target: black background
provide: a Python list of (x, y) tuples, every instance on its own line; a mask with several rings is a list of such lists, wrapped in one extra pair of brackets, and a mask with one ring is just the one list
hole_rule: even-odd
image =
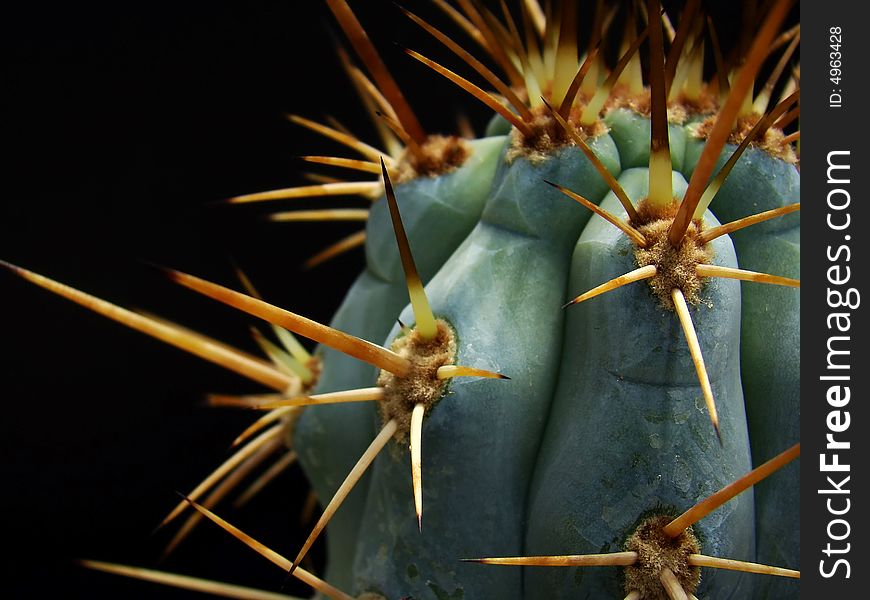
[[(285, 111), (317, 119), (331, 113), (372, 143), (375, 134), (333, 55), (332, 18), (321, 2), (155, 2), (144, 3), (20, 3), (2, 17), (3, 78), (2, 89), (3, 198), (0, 219), (0, 257), (122, 305), (147, 309), (254, 352), (246, 317), (170, 284), (142, 261), (174, 267), (235, 287), (230, 258), (236, 259), (271, 302), (326, 322), (364, 259), (359, 250), (309, 272), (300, 267), (305, 258), (359, 226), (270, 224), (259, 218), (277, 207), (316, 206), (318, 202), (236, 207), (221, 206), (218, 201), (237, 194), (304, 183), (298, 154), (352, 154), (287, 122)], [(4, 596), (25, 598), (60, 593), (67, 597), (185, 597), (189, 594), (85, 570), (72, 564), (77, 557), (152, 566), (172, 532), (151, 532), (177, 500), (174, 490), (187, 491), (227, 456), (228, 443), (252, 418), (247, 414), (203, 407), (206, 392), (260, 392), (259, 386), (122, 327), (7, 274), (2, 274), (2, 337), (2, 538), (8, 558), (2, 561)], [(464, 107), (480, 131), (487, 112), (406, 56), (392, 41), (443, 58), (447, 54), (401, 17), (390, 2), (354, 2), (354, 6), (429, 131), (453, 131), (458, 106)], [(285, 581), (283, 573), (206, 522), (161, 568), (275, 590)], [(297, 521), (306, 486), (297, 470), (281, 479), (243, 511), (218, 511), (283, 554), (293, 556), (303, 540)], [(427, 2), (410, 2), (412, 7), (444, 24)], [(306, 588), (290, 581), (284, 591), (307, 596)], [(364, 206), (353, 198), (330, 204)]]

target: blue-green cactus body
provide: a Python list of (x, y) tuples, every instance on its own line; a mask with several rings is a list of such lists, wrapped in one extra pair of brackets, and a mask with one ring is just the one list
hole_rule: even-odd
[[(778, 454), (800, 439), (800, 294), (797, 288), (745, 283), (742, 288), (741, 349), (741, 370), (754, 466)], [(751, 146), (738, 161), (711, 204), (711, 208), (724, 223), (797, 202), (800, 198), (800, 178), (796, 165)], [(799, 500), (799, 463), (795, 462), (756, 487), (756, 520), (757, 560), (765, 564), (798, 566), (800, 553)], [(800, 278), (800, 213), (792, 213), (731, 234), (740, 268), (794, 278)], [(793, 598), (799, 591), (799, 581), (783, 578), (756, 578), (757, 598)], [(691, 177), (705, 143), (695, 135), (695, 124), (685, 125), (684, 176)], [(630, 118), (621, 111), (613, 111), (606, 117), (615, 141), (629, 138), (624, 128), (643, 130), (637, 114)], [(713, 172), (717, 173), (737, 147), (729, 144), (722, 153)], [(621, 158), (626, 147), (620, 146)], [(671, 126), (672, 150), (674, 137)]]
[(490, 120), (487, 124), (485, 131), (485, 136), (497, 136), (510, 134), (512, 130), (512, 126), (505, 118), (500, 115), (496, 114)]
[[(624, 169), (639, 167), (645, 167), (649, 164), (650, 138), (651, 127), (649, 118), (638, 114), (630, 110), (621, 108), (609, 111), (603, 122), (610, 128), (610, 134), (619, 149), (620, 159)], [(677, 125), (669, 125), (669, 141), (672, 166), (676, 171), (682, 172), (685, 160), (687, 132), (684, 127)]]
[[(530, 496), (527, 554), (535, 555), (619, 552), (641, 517), (658, 511), (681, 512), (751, 468), (739, 370), (739, 287), (736, 282), (716, 280), (704, 287), (701, 303), (693, 311), (719, 411), (723, 444), (720, 448), (707, 411), (679, 321), (673, 312), (661, 308), (646, 283), (635, 283), (568, 309), (559, 381)], [(575, 249), (571, 271), (571, 291), (584, 291), (636, 267), (631, 242), (621, 232), (596, 215), (585, 229)], [(614, 568), (580, 569), (529, 568), (526, 575), (526, 598), (615, 598), (625, 594), (619, 573)], [(706, 553), (748, 560), (754, 559), (752, 498), (750, 492), (695, 527)], [(701, 590), (705, 598), (748, 597), (741, 577), (720, 572), (704, 577)], [(624, 171), (619, 181), (632, 199), (644, 198), (649, 174), (646, 168)], [(732, 266), (736, 263), (729, 239), (715, 240), (713, 264)], [(601, 206), (616, 214), (625, 213), (612, 193)], [(675, 173), (674, 190), (680, 196), (686, 183)], [(709, 212), (704, 221), (710, 226), (718, 224)]]
[[(742, 372), (753, 455), (756, 464), (776, 455), (800, 438), (800, 292), (794, 288), (744, 283), (741, 340)], [(799, 175), (795, 166), (751, 147), (739, 161), (714, 200), (712, 207), (728, 221), (799, 201), (800, 188)], [(798, 566), (800, 555), (799, 496), (799, 462), (794, 462), (756, 487), (757, 559), (766, 564)], [(800, 225), (799, 212), (732, 233), (741, 268), (795, 278), (800, 278)], [(798, 581), (779, 578), (763, 578), (757, 583), (767, 598), (794, 598), (799, 589)]]
[[(607, 190), (589, 162), (574, 149), (565, 149), (538, 165), (521, 158), (501, 167), (480, 223), (426, 288), (434, 313), (454, 326), (459, 342), (456, 364), (474, 365), (508, 374), (514, 379), (506, 382), (455, 380), (424, 422), (423, 448), (424, 530), (420, 533), (414, 516), (407, 446), (396, 445), (376, 462), (355, 567), (358, 591), (377, 591), (389, 598), (411, 595), (416, 598), (513, 598), (521, 588), (521, 571), (481, 570), (479, 566), (455, 560), (492, 552), (519, 553), (523, 548), (524, 525), (516, 516), (525, 512), (526, 495), (540, 438), (548, 410), (558, 364), (563, 313), (558, 309), (564, 298), (571, 247), (590, 213), (554, 190), (542, 190), (541, 179), (561, 180), (598, 198)], [(611, 170), (619, 170), (614, 144), (605, 136), (593, 144)], [(481, 499), (480, 491), (497, 485), (499, 492)], [(413, 323), (413, 315), (407, 308), (401, 319)]]
[[(477, 222), (488, 193), (504, 138), (484, 138), (473, 143), (473, 151), (465, 165), (456, 171), (436, 178), (421, 178), (399, 186), (401, 209), (406, 228), (413, 240), (433, 238), (414, 251), (423, 277), (431, 277)], [(351, 288), (331, 323), (333, 327), (365, 339), (382, 340), (393, 326), (408, 297), (391, 223), (384, 201), (379, 201), (373, 206), (367, 226), (367, 267)], [(295, 428), (294, 437), (300, 460), (319, 499), (327, 503), (376, 434), (368, 407), (356, 404), (342, 404), (305, 411)], [(364, 514), (367, 476), (352, 493), (331, 523), (328, 536), (330, 580), (350, 588), (350, 573), (357, 533)], [(315, 391), (319, 393), (373, 386), (377, 375), (376, 368), (328, 348), (321, 348), (322, 374)]]
[[(480, 180), (464, 172), (398, 186), (398, 203), (434, 313), (454, 327), (459, 345), (455, 362), (510, 374), (512, 381), (453, 380), (445, 397), (427, 414), (423, 430), (424, 532), (419, 533), (414, 515), (407, 438), (391, 443), (329, 527), (330, 579), (357, 592), (376, 592), (388, 598), (532, 598), (615, 597), (624, 592), (619, 569), (497, 568), (459, 562), (462, 557), (619, 552), (641, 517), (657, 512), (679, 512), (752, 469), (741, 373), (748, 378), (750, 430), (766, 442), (751, 445), (756, 464), (794, 444), (796, 429), (766, 434), (771, 418), (785, 418), (792, 405), (752, 356), (778, 327), (764, 318), (777, 298), (796, 308), (794, 291), (744, 283), (742, 314), (739, 282), (712, 278), (693, 311), (719, 411), (723, 446), (717, 441), (675, 313), (662, 308), (645, 283), (637, 283), (563, 311), (558, 308), (568, 298), (636, 267), (632, 245), (620, 231), (587, 210), (544, 184), (546, 178), (596, 202), (609, 192), (603, 180), (575, 147), (565, 147), (539, 163), (493, 156)], [(414, 322), (384, 202), (371, 211), (366, 269), (332, 324), (362, 337), (391, 341), (398, 332), (395, 317), (410, 325)], [(757, 520), (749, 490), (694, 526), (704, 553), (742, 560), (756, 560), (756, 536), (780, 536), (784, 550), (759, 540), (758, 560), (794, 566), (796, 547), (785, 535), (795, 519), (769, 513), (774, 504), (793, 494), (796, 483), (766, 495), (761, 489)], [(383, 423), (375, 406), (364, 404), (307, 410), (296, 433), (299, 447), (318, 436), (318, 446), (304, 448), (303, 466), (314, 469), (315, 491), (327, 501)], [(799, 257), (794, 219), (737, 233), (737, 258), (728, 236), (712, 241), (713, 263), (793, 276)], [(648, 183), (649, 119), (619, 108), (605, 119), (612, 133), (596, 139), (591, 146), (616, 176), (622, 171), (620, 182), (635, 202), (644, 197)], [(767, 177), (768, 203), (748, 201), (746, 189), (770, 169), (753, 163), (770, 157), (750, 149), (719, 194), (716, 205), (727, 221), (792, 201), (797, 179), (786, 169)], [(770, 583), (732, 572), (704, 570), (699, 598), (763, 597)], [(690, 126), (669, 126), (676, 198), (683, 191), (703, 147)], [(320, 390), (373, 386), (375, 371), (366, 365), (336, 376), (350, 361), (327, 350)], [(473, 188), (483, 204), (455, 219), (461, 226), (445, 226), (460, 205), (446, 203), (449, 193)], [(603, 203), (610, 212), (625, 215), (611, 191)], [(786, 326), (797, 335), (797, 317), (788, 311)], [(780, 377), (796, 386), (796, 372), (786, 369)], [(703, 220), (707, 228), (719, 224), (709, 211)], [(741, 354), (741, 317), (748, 351)], [(745, 330), (760, 317), (767, 327)], [(481, 499), (483, 489), (500, 490)], [(788, 338), (776, 342), (788, 351)]]

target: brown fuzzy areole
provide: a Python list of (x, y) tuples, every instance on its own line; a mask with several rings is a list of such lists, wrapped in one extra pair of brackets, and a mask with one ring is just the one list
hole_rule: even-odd
[(447, 381), (437, 379), (436, 373), (440, 366), (453, 364), (456, 353), (456, 338), (452, 328), (444, 321), (439, 318), (436, 322), (439, 331), (433, 340), (423, 340), (418, 331), (413, 329), (405, 335), (397, 337), (391, 345), (391, 350), (412, 362), (410, 373), (401, 377), (387, 371), (381, 371), (377, 384), (385, 388), (385, 398), (380, 404), (380, 410), (384, 423), (394, 418), (399, 426), (394, 439), (404, 443), (408, 441), (412, 411), (417, 404), (424, 404), (427, 414), (442, 397)]
[[(605, 104), (605, 112), (619, 108), (630, 110), (646, 117), (650, 117), (652, 105), (650, 89), (645, 87), (641, 93), (633, 93), (624, 85), (616, 85), (613, 90), (608, 100)], [(670, 124), (680, 125), (684, 124), (690, 114), (685, 106), (680, 102), (669, 102), (667, 108), (667, 119)]]
[[(532, 109), (534, 119), (526, 124), (532, 129), (532, 134), (527, 136), (515, 128), (511, 131), (511, 142), (506, 155), (506, 160), (509, 164), (519, 157), (523, 157), (533, 163), (539, 163), (551, 157), (554, 150), (573, 143), (568, 135), (554, 118), (546, 106), (542, 106)], [(590, 126), (583, 126), (579, 124), (579, 119), (582, 112), (582, 107), (575, 104), (568, 119), (574, 126), (577, 131), (586, 138), (592, 138), (602, 135), (608, 131), (607, 127), (602, 121), (598, 120)]]
[(660, 302), (661, 306), (669, 310), (674, 309), (671, 293), (674, 288), (679, 288), (690, 305), (697, 305), (700, 301), (700, 292), (705, 278), (698, 276), (696, 271), (697, 265), (709, 263), (713, 256), (712, 249), (701, 241), (702, 223), (698, 220), (692, 221), (679, 247), (673, 247), (668, 240), (668, 233), (680, 204), (675, 202), (665, 207), (653, 205), (649, 202), (642, 200), (637, 209), (639, 218), (633, 226), (640, 231), (648, 243), (645, 247), (635, 249), (635, 258), (639, 267), (655, 265), (658, 273), (648, 280), (649, 286)]
[(701, 115), (707, 115), (716, 113), (720, 109), (718, 96), (711, 92), (708, 84), (703, 84), (701, 88), (700, 92), (696, 98), (691, 98), (682, 92), (677, 95), (676, 103), (680, 105), (685, 112), (687, 117)]
[(472, 148), (468, 141), (457, 136), (430, 135), (423, 144), (419, 145), (419, 152), (411, 152), (407, 147), (399, 158), (398, 165), (398, 175), (394, 178), (394, 183), (402, 183), (422, 176), (433, 177), (447, 173), (461, 167), (472, 153)]
[[(769, 127), (764, 134), (763, 138), (752, 141), (750, 145), (765, 151), (770, 155), (789, 164), (796, 164), (798, 160), (792, 145), (785, 141), (785, 135), (779, 128)], [(761, 117), (758, 113), (754, 113), (739, 118), (728, 139), (728, 143), (737, 145), (742, 142)], [(711, 131), (716, 119), (715, 115), (711, 115), (692, 129), (692, 135), (699, 139), (706, 140)]]
[(644, 519), (626, 542), (625, 550), (638, 552), (638, 559), (635, 564), (625, 568), (625, 594), (638, 590), (644, 600), (670, 600), (660, 581), (659, 575), (665, 566), (675, 574), (682, 587), (687, 593), (694, 594), (700, 582), (701, 573), (700, 568), (691, 566), (688, 561), (689, 555), (700, 553), (700, 544), (690, 528), (674, 538), (667, 536), (662, 529), (673, 519), (667, 515), (660, 515)]

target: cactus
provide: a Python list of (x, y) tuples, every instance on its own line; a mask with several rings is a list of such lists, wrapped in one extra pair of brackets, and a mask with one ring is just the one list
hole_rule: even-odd
[[(781, 132), (797, 112), (795, 84), (779, 82), (800, 38), (795, 29), (780, 33), (792, 3), (776, 1), (725, 61), (712, 25), (705, 25), (697, 2), (687, 2), (668, 35), (658, 1), (592, 10), (588, 38), (578, 45), (577, 8), (572, 2), (543, 12), (533, 1), (499, 17), (472, 2), (446, 14), (466, 29), (503, 76), (484, 67), (455, 41), (412, 12), (406, 15), (497, 90), (492, 94), (412, 49), (408, 55), (466, 90), (497, 113), (481, 140), (427, 135), (346, 2), (327, 2), (369, 75), (342, 52), (343, 65), (371, 111), (388, 152), (376, 150), (345, 132), (298, 117), (292, 120), (356, 150), (361, 158), (309, 156), (307, 161), (363, 171), (364, 177), (234, 197), (234, 205), (347, 193), (368, 197), (369, 211), (279, 212), (273, 220), (365, 218), (365, 268), (351, 286), (328, 327), (267, 303), (241, 271), (242, 292), (169, 269), (169, 279), (272, 324), (275, 341), (256, 333), (265, 361), (165, 321), (124, 310), (15, 265), (7, 269), (40, 286), (271, 388), (268, 394), (212, 396), (212, 403), (264, 411), (237, 441), (241, 451), (178, 503), (163, 524), (189, 513), (171, 549), (203, 518), (210, 519), (325, 596), (341, 598), (794, 598), (799, 541), (796, 506), (798, 441), (799, 245), (799, 178), (792, 136)], [(325, 511), (297, 555), (281, 558), (211, 511), (222, 497), (288, 445)], [(305, 570), (304, 558), (326, 527), (327, 565), (321, 579)], [(89, 561), (91, 567), (193, 588), (205, 584)], [(704, 83), (705, 43), (713, 43), (719, 77)], [(322, 344), (312, 357), (289, 331)], [(770, 85), (754, 85), (767, 62)]]

